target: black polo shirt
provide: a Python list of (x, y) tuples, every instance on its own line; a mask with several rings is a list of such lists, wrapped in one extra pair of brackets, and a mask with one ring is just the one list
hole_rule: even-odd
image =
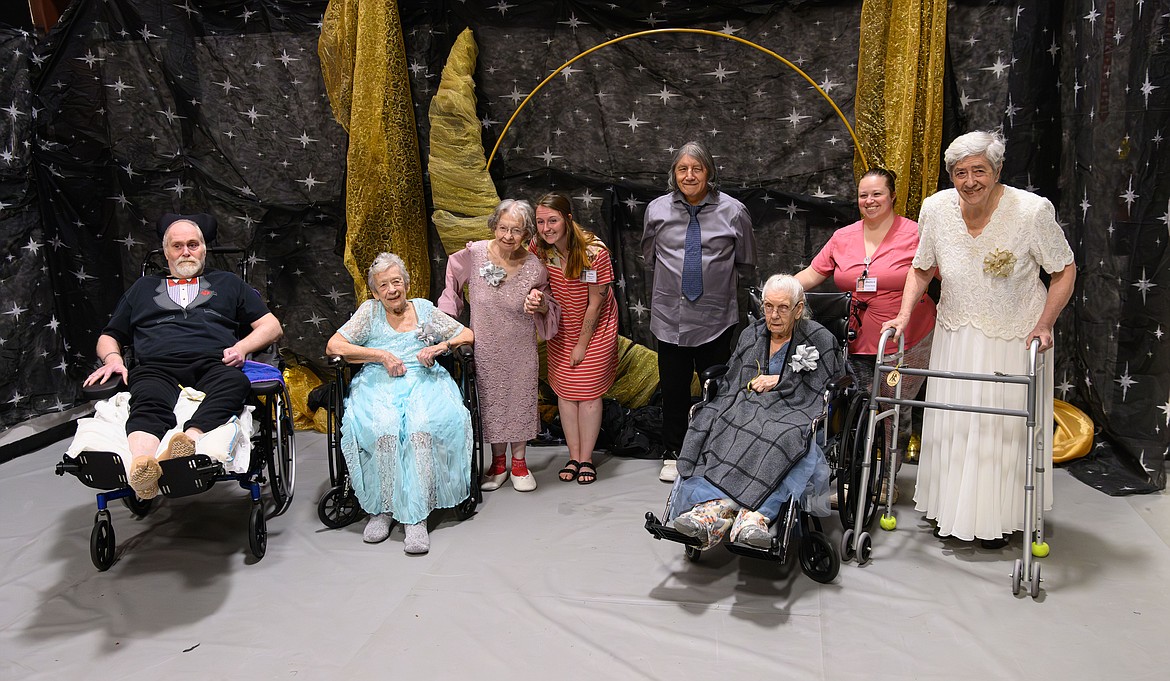
[(148, 360), (153, 357), (184, 358), (222, 357), (223, 350), (233, 345), (250, 330), (252, 324), (270, 312), (259, 294), (236, 275), (229, 272), (210, 270), (199, 276), (199, 293), (186, 309), (174, 302), (167, 293), (168, 279), (155, 276), (146, 276), (136, 281), (122, 297), (103, 333), (114, 338), (123, 345), (132, 344), (139, 359)]

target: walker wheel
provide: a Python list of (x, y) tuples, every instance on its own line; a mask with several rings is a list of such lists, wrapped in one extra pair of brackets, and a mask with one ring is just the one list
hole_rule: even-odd
[(859, 537), (859, 544), (857, 554), (857, 562), (859, 566), (867, 564), (871, 560), (872, 549), (871, 536), (868, 531), (863, 531)]
[(842, 560), (852, 560), (855, 555), (853, 538), (854, 539), (854, 529), (846, 529), (843, 534), (841, 541), (840, 553)]
[(879, 523), (882, 530), (889, 531), (895, 531), (897, 524), (896, 516), (883, 514), (880, 518)]
[(1023, 563), (1022, 559), (1016, 559), (1014, 563), (1011, 575), (1012, 583), (1012, 594), (1018, 596), (1021, 589), (1022, 581)]
[(107, 571), (114, 561), (116, 543), (115, 536), (108, 510), (101, 510), (96, 514), (94, 527), (91, 533), (90, 551), (92, 562), (99, 571)]
[(1032, 555), (1040, 558), (1047, 557), (1050, 552), (1050, 545), (1046, 542), (1037, 543), (1032, 541), (1031, 547)]
[(1039, 596), (1041, 579), (1040, 576), (1041, 567), (1039, 563), (1033, 563), (1033, 572), (1029, 587), (1029, 594), (1034, 600)]

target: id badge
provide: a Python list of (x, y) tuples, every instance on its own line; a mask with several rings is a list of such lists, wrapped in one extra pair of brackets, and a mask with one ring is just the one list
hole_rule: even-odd
[(856, 281), (856, 292), (877, 292), (877, 277), (859, 277)]
[(580, 279), (581, 283), (596, 284), (598, 280), (597, 270), (593, 269), (583, 269)]

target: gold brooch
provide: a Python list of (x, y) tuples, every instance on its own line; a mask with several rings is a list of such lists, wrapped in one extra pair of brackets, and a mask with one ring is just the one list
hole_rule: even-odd
[(1009, 251), (1005, 251), (998, 249), (990, 253), (985, 257), (983, 271), (986, 273), (996, 277), (1005, 278), (1012, 274), (1016, 261), (1015, 255)]

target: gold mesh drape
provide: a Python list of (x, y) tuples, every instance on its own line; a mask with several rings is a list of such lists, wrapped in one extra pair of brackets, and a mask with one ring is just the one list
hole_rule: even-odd
[[(943, 110), (943, 84), (946, 29), (946, 0), (865, 0), (862, 7), (855, 112), (857, 138), (871, 165), (894, 170), (898, 178), (896, 212), (915, 218), (923, 199), (937, 189)], [(865, 172), (857, 158), (857, 175)]]
[(347, 229), (344, 262), (353, 279), (357, 302), (367, 299), (366, 272), (375, 254), (387, 250), (402, 256), (411, 277), (411, 295), (429, 297), (430, 270), (422, 172), (402, 28), (396, 1), (386, 0), (331, 0), (324, 15), (318, 49), (323, 76), (335, 117), (350, 135), (347, 162), (346, 211)]
[(486, 166), (480, 122), (477, 116), (474, 74), (478, 48), (471, 30), (465, 28), (453, 45), (443, 70), (440, 85), (430, 105), (429, 116), (430, 125), (428, 170), (435, 210), (432, 217), (447, 254), (461, 250), (468, 241), (490, 237), (486, 227), (487, 219), (500, 200)]

